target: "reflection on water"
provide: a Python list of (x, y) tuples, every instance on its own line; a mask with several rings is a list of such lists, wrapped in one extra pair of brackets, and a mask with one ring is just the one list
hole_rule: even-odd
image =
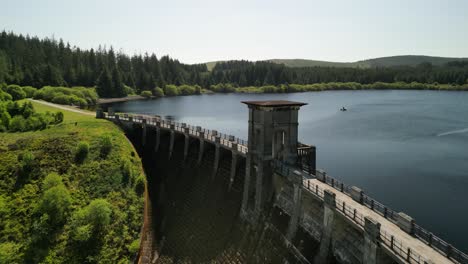
[[(299, 137), (302, 142), (317, 145), (317, 166), (323, 168), (331, 175), (350, 184), (359, 186), (376, 199), (398, 211), (403, 211), (414, 217), (419, 224), (445, 239), (461, 249), (468, 251), (468, 232), (463, 231), (468, 218), (468, 210), (463, 210), (460, 206), (468, 203), (468, 115), (468, 92), (424, 91), (334, 91), (330, 92), (287, 94), (262, 94), (258, 95), (240, 94), (193, 96), (166, 98), (150, 101), (133, 101), (114, 105), (116, 111), (142, 113), (152, 113), (171, 118), (178, 121), (201, 126), (247, 139), (247, 107), (239, 102), (246, 100), (275, 100), (279, 99), (305, 102), (309, 104), (302, 107), (299, 116)], [(348, 111), (340, 111), (340, 107), (345, 107)]]

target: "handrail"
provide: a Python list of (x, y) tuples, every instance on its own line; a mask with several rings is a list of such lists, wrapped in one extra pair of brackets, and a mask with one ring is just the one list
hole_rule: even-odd
[[(455, 248), (448, 243), (416, 224), (414, 226), (414, 236), (451, 260), (464, 264), (468, 264), (468, 255)], [(428, 263), (428, 261), (409, 247), (403, 247), (402, 242), (397, 240), (393, 235), (389, 235), (385, 230), (381, 230), (380, 236), (382, 241), (399, 256), (411, 263)], [(393, 223), (397, 224), (397, 212), (385, 206), (374, 199), (364, 194), (362, 204), (384, 217)], [(354, 209), (345, 204), (343, 209), (343, 203), (336, 198), (336, 209), (358, 224), (359, 226), (364, 227), (364, 218)], [(325, 175), (322, 182), (351, 197), (350, 191), (351, 187), (332, 177)], [(296, 170), (276, 159), (273, 163), (274, 169), (284, 176), (292, 175)], [(315, 186), (308, 181), (306, 185), (304, 182), (305, 177), (303, 177), (303, 187), (319, 198), (323, 199), (323, 190), (317, 185)], [(302, 172), (313, 178), (317, 178), (315, 175), (303, 170)]]

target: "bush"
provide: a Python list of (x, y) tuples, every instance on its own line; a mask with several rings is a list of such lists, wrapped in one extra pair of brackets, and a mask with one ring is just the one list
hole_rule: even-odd
[(90, 223), (96, 229), (100, 229), (110, 223), (110, 216), (112, 212), (110, 204), (104, 199), (96, 199), (91, 202), (86, 208), (87, 212), (87, 217), (88, 223)]
[(18, 157), (18, 161), (20, 161), (19, 176), (19, 182), (23, 183), (27, 181), (30, 177), (35, 166), (35, 157), (32, 152), (28, 151), (21, 153)]
[(142, 96), (146, 98), (150, 98), (152, 95), (151, 91), (150, 91), (147, 90), (143, 91), (139, 94)]
[(31, 98), (35, 95), (34, 94), (37, 90), (36, 88), (29, 86), (23, 86), (22, 88), (26, 95), (26, 98)]
[(59, 111), (55, 114), (55, 120), (54, 120), (56, 124), (61, 123), (62, 123), (64, 119), (64, 115), (63, 112)]
[(81, 163), (85, 160), (88, 155), (89, 151), (89, 145), (87, 142), (83, 142), (83, 141), (78, 144), (76, 152), (75, 157), (76, 162)]
[(179, 93), (182, 95), (190, 95), (195, 94), (196, 90), (195, 87), (187, 85), (182, 85), (178, 87)]
[(175, 96), (179, 95), (179, 92), (176, 86), (174, 85), (166, 85), (165, 90), (165, 95), (170, 96)]
[(49, 173), (45, 178), (42, 183), (42, 186), (44, 190), (47, 190), (53, 187), (59, 186), (63, 185), (61, 176), (60, 176), (56, 173)]
[(144, 176), (140, 175), (136, 180), (135, 187), (135, 192), (140, 196), (144, 193), (145, 187), (145, 181)]
[(47, 214), (50, 218), (51, 224), (58, 224), (62, 223), (65, 219), (65, 215), (68, 209), (71, 204), (71, 197), (69, 192), (65, 186), (62, 185), (53, 187), (45, 191), (38, 208), (38, 211), (43, 214)]
[(132, 164), (129, 160), (124, 160), (122, 163), (121, 168), (122, 178), (122, 182), (125, 186), (133, 181), (133, 177)]
[(12, 132), (21, 132), (26, 131), (26, 121), (23, 116), (19, 115), (15, 115), (11, 120), (11, 121), (9, 125), (9, 130)]
[(6, 92), (8, 93), (12, 96), (13, 100), (20, 100), (26, 98), (26, 94), (20, 86), (16, 85), (9, 85), (8, 87), (7, 85)]
[(157, 87), (153, 89), (153, 95), (156, 97), (162, 97), (164, 96), (164, 92), (163, 89), (162, 89), (158, 87)]
[(0, 111), (0, 125), (2, 125), (6, 130), (8, 129), (10, 124), (11, 118), (10, 114), (6, 111), (2, 111), (1, 113)]
[(0, 90), (0, 101), (9, 101), (13, 100), (12, 96), (8, 93)]
[(13, 242), (3, 242), (5, 243), (0, 243), (0, 263), (21, 263), (21, 256), (19, 253), (20, 245), (17, 244)]
[(70, 105), (72, 101), (72, 100), (71, 96), (66, 95), (62, 94), (55, 96), (50, 100), (53, 103), (57, 104)]
[(130, 254), (132, 255), (136, 255), (138, 253), (140, 246), (140, 241), (141, 240), (137, 239), (135, 240), (129, 245), (128, 249)]
[(101, 137), (100, 142), (100, 149), (101, 157), (106, 158), (111, 151), (112, 149), (112, 142), (110, 136), (106, 135), (105, 135)]

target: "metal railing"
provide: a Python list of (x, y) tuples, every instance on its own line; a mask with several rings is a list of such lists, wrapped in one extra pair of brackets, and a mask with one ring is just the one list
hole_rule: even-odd
[[(461, 251), (455, 248), (443, 240), (419, 226), (414, 224), (414, 236), (418, 239), (444, 255), (449, 259), (457, 263), (468, 264), (468, 256)], [(404, 246), (402, 242), (381, 228), (380, 235), (381, 241), (396, 254), (403, 259), (410, 263), (429, 263), (427, 259), (423, 257), (414, 250), (407, 246)], [(363, 194), (362, 204), (385, 218), (391, 222), (397, 224), (398, 213), (368, 196)], [(364, 217), (356, 209), (351, 207), (338, 199), (336, 199), (336, 209), (349, 219), (353, 220), (358, 226), (364, 227)], [(351, 197), (350, 188), (352, 187), (328, 175), (323, 175), (323, 182), (335, 189)], [(324, 190), (317, 185), (310, 183), (307, 178), (303, 177), (303, 187), (319, 198), (323, 200), (324, 194)], [(279, 161), (275, 160), (273, 164), (275, 170), (282, 175), (289, 177), (297, 170)], [(301, 171), (311, 178), (317, 178), (316, 175), (311, 174), (306, 171)]]
[(236, 150), (241, 153), (246, 154), (248, 151), (247, 141), (238, 138), (231, 135), (224, 134), (217, 131), (199, 127), (164, 119), (158, 116), (154, 116), (125, 114), (117, 114), (109, 115), (108, 113), (104, 113), (104, 117), (108, 119), (114, 120), (117, 118), (122, 121), (130, 121), (141, 124), (146, 123), (146, 125), (157, 126), (162, 128), (171, 129), (183, 133), (187, 133), (194, 136), (201, 137), (206, 140), (215, 143), (218, 137), (220, 144), (230, 149), (234, 148), (234, 144), (237, 144)]

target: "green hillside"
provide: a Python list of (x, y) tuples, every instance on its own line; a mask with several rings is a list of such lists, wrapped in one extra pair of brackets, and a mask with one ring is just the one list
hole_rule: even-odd
[[(288, 67), (333, 67), (346, 68), (344, 67), (359, 68), (383, 67), (404, 66), (414, 66), (424, 62), (428, 62), (434, 65), (442, 65), (450, 61), (463, 60), (468, 60), (468, 58), (460, 58), (440, 57), (417, 55), (402, 55), (400, 56), (395, 56), (383, 57), (353, 62), (336, 62), (302, 59), (274, 59), (266, 60), (274, 63), (283, 64)], [(209, 71), (220, 61), (215, 61), (213, 62), (207, 62), (206, 64)]]
[(362, 60), (355, 62), (335, 62), (299, 59), (277, 59), (267, 60), (275, 63), (284, 64), (288, 67), (313, 67), (317, 66), (324, 67), (350, 67), (354, 68), (358, 67), (360, 68), (383, 67), (406, 66), (415, 66), (421, 63), (428, 62), (434, 65), (442, 65), (446, 63), (451, 61), (462, 60), (468, 60), (468, 58), (460, 58), (438, 57), (429, 56), (411, 55), (404, 55), (400, 56), (393, 56), (370, 59), (366, 60)]

